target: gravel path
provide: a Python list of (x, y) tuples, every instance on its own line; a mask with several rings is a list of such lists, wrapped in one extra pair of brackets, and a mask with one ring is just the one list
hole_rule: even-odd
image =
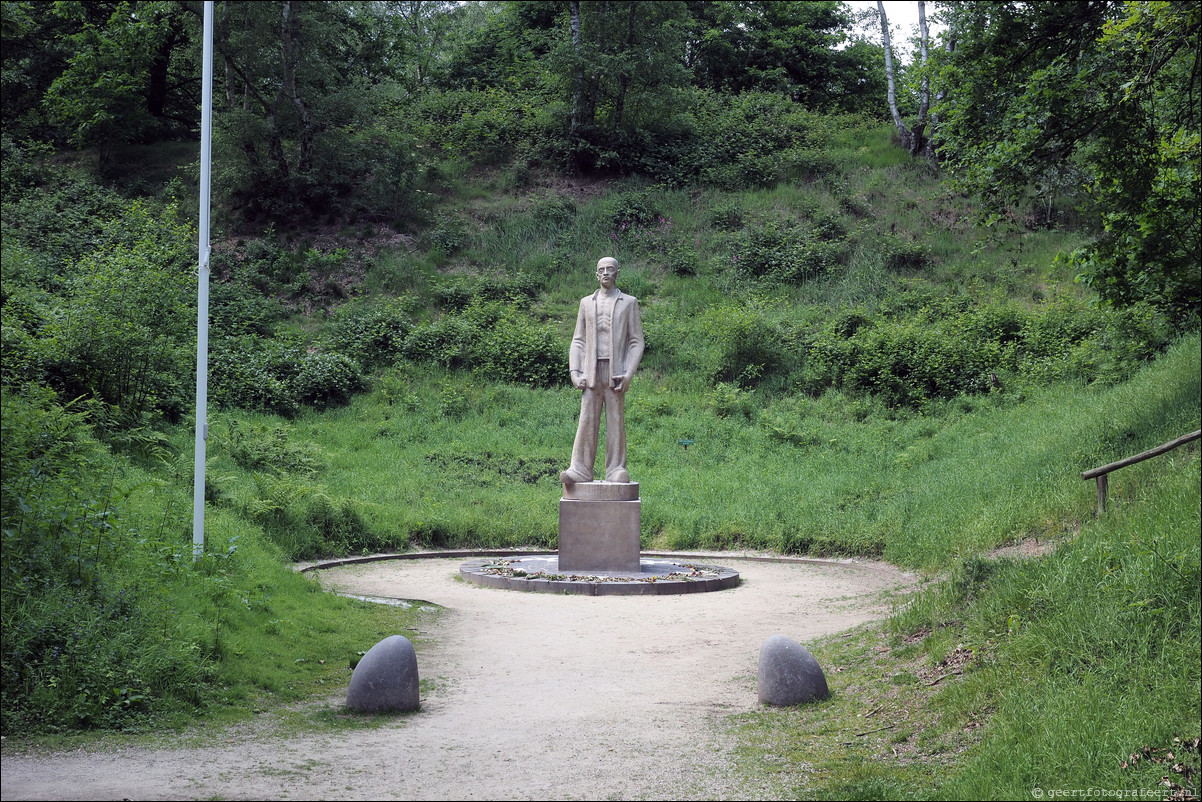
[[(888, 592), (907, 589), (916, 578), (876, 562), (764, 562), (725, 556), (708, 560), (740, 571), (743, 582), (736, 588), (699, 595), (594, 597), (523, 593), (477, 587), (457, 580), (460, 558), (378, 562), (321, 571), (322, 586), (344, 593), (425, 600), (448, 608), (424, 634), (431, 641), (418, 648), (419, 673), (428, 684), (419, 714), (395, 719), (376, 729), (279, 736), (252, 726), (213, 734), (205, 747), (158, 748), (132, 747), (33, 755), (4, 750), (0, 782), (3, 799), (671, 799), (778, 798), (778, 789), (738, 776), (728, 717), (755, 709), (758, 649), (767, 636), (782, 634), (803, 642), (889, 614)], [(338, 708), (343, 696), (322, 702)]]

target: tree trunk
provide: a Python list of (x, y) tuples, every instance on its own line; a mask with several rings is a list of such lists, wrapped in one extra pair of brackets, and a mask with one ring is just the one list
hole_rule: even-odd
[[(619, 73), (618, 81), (619, 87), (615, 103), (613, 125), (621, 125), (624, 113), (624, 104), (630, 78), (630, 74), (627, 68), (623, 67)], [(634, 41), (635, 26), (638, 3), (631, 3), (629, 7), (625, 46), (628, 51), (631, 47)]]
[(583, 100), (583, 88), (584, 78), (581, 48), (580, 4), (579, 0), (570, 0), (570, 11), (571, 38), (575, 63), (574, 70), (574, 88), (569, 133), (571, 137), (575, 136), (580, 123), (581, 107)]
[[(233, 68), (230, 56), (225, 49), (221, 47), (221, 52), (224, 70), (224, 89), (226, 97), (227, 107), (232, 110), (234, 109), (233, 78)], [(221, 5), (221, 24), (220, 28), (223, 36), (228, 36), (229, 26), (229, 0), (225, 0)]]
[(909, 149), (912, 137), (899, 112), (897, 105), (891, 40), (887, 18), (882, 1), (878, 0), (877, 4), (883, 40), (887, 83), (887, 98), (891, 115), (903, 147)]
[(292, 104), (297, 109), (300, 125), (300, 152), (298, 169), (303, 172), (311, 167), (314, 153), (314, 142), (312, 117), (308, 107), (298, 91), (296, 77), (300, 61), (299, 30), (299, 21), (294, 1), (283, 2), (281, 38), (283, 54), (284, 79), (280, 93), (286, 91)]
[(929, 140), (924, 137), (924, 133), (927, 123), (927, 117), (930, 106), (930, 83), (929, 74), (926, 70), (928, 63), (928, 28), (925, 13), (925, 3), (919, 0), (918, 5), (920, 36), (920, 42), (921, 64), (923, 71), (920, 96), (920, 107), (913, 134), (910, 150), (911, 155), (915, 156), (921, 153), (929, 154)]
[(929, 76), (924, 73), (928, 62), (928, 30), (925, 13), (925, 2), (918, 2), (920, 32), (921, 64), (924, 71), (921, 88), (920, 107), (915, 127), (912, 131), (906, 126), (897, 105), (892, 43), (887, 18), (882, 1), (878, 0), (877, 4), (882, 33), (885, 60), (889, 109), (902, 146), (913, 156), (922, 155), (931, 156), (930, 141), (924, 134), (927, 125), (930, 106), (930, 89)]
[(147, 110), (154, 118), (162, 120), (165, 116), (168, 91), (168, 81), (171, 55), (179, 40), (180, 31), (173, 21), (155, 52), (148, 69)]

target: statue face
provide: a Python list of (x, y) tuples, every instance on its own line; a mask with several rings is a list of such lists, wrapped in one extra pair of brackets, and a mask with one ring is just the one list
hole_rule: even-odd
[(598, 263), (596, 275), (602, 287), (608, 290), (615, 286), (619, 273), (619, 269), (616, 261), (609, 259), (603, 259)]

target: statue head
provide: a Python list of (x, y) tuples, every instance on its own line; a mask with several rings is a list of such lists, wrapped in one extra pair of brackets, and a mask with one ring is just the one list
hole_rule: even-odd
[(596, 276), (602, 287), (608, 290), (615, 286), (620, 271), (617, 260), (612, 257), (603, 257), (598, 262)]

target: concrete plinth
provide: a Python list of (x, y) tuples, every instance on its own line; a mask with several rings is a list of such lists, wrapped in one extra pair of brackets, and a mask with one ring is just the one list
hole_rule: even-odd
[(560, 501), (558, 566), (560, 571), (593, 572), (640, 572), (641, 503), (637, 483), (587, 482), (567, 486)]

